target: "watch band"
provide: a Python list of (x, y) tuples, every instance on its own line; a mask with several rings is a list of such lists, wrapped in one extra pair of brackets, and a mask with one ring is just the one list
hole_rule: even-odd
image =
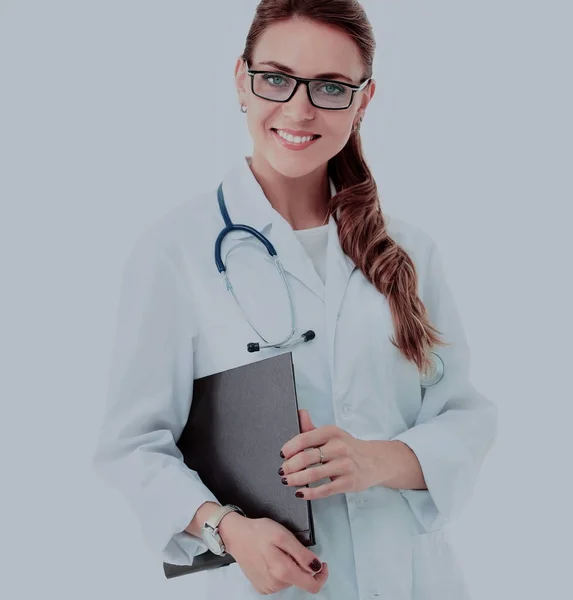
[(230, 512), (234, 511), (238, 512), (244, 516), (246, 516), (244, 512), (237, 506), (228, 504), (229, 505), (222, 506), (215, 510), (213, 514), (205, 522), (205, 524), (208, 525), (216, 531), (220, 522), (224, 516)]
[(204, 536), (209, 535), (209, 539), (211, 543), (215, 542), (218, 546), (217, 550), (211, 550), (219, 555), (224, 556), (227, 554), (225, 545), (218, 531), (220, 522), (224, 516), (231, 512), (237, 512), (246, 517), (245, 513), (237, 506), (228, 504), (230, 505), (221, 506), (215, 510), (213, 514), (205, 521), (202, 530), (203, 539), (207, 541)]

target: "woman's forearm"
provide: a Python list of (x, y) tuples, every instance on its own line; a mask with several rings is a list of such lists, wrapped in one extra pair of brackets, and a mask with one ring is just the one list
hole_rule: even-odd
[(404, 443), (398, 440), (371, 440), (367, 442), (371, 449), (374, 467), (373, 484), (398, 489), (427, 489), (423, 473), (419, 462), (414, 452)]

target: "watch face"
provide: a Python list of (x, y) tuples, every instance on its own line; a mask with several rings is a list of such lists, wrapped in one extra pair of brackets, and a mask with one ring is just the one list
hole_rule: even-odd
[(211, 552), (215, 554), (220, 555), (222, 549), (220, 544), (213, 534), (211, 530), (207, 529), (203, 531), (203, 539)]

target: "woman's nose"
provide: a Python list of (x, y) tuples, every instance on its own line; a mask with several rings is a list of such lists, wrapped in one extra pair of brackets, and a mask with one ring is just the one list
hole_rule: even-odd
[(284, 105), (288, 115), (290, 115), (295, 121), (297, 117), (303, 117), (312, 114), (315, 108), (310, 101), (306, 86), (301, 83), (292, 98)]

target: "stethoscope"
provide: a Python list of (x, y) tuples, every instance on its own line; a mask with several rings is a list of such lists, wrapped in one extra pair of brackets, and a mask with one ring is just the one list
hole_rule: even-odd
[[(224, 227), (216, 238), (214, 252), (216, 266), (224, 282), (226, 289), (230, 292), (243, 315), (252, 328), (265, 343), (251, 342), (247, 344), (247, 352), (255, 352), (268, 348), (288, 348), (303, 342), (307, 342), (315, 338), (315, 333), (312, 329), (305, 332), (294, 340), (292, 339), (296, 332), (294, 308), (290, 289), (283, 266), (272, 243), (265, 236), (255, 229), (247, 225), (232, 223), (225, 204), (222, 183), (218, 186), (217, 194), (220, 211), (225, 223)], [(291, 318), (291, 330), (288, 336), (279, 342), (271, 343), (259, 332), (240, 303), (227, 274), (226, 267), (221, 258), (221, 248), (225, 236), (232, 231), (244, 231), (252, 235), (264, 245), (283, 281), (288, 295)], [(431, 387), (441, 381), (444, 375), (444, 362), (436, 352), (430, 352), (431, 367), (425, 374), (420, 376), (420, 386), (425, 387)]]

